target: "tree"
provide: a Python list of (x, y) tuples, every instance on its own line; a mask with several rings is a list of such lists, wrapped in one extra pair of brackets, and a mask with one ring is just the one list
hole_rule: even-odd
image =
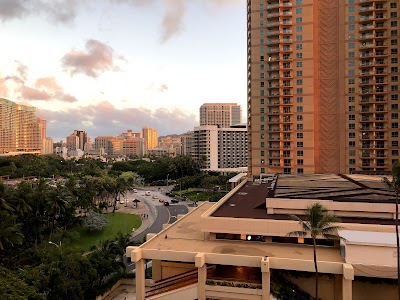
[(400, 254), (399, 227), (399, 220), (398, 216), (399, 212), (399, 202), (398, 200), (400, 192), (400, 163), (396, 162), (392, 167), (392, 180), (390, 180), (386, 177), (383, 177), (383, 182), (387, 185), (389, 189), (395, 192), (395, 201), (396, 208), (395, 222), (396, 234), (397, 254), (397, 267), (398, 289), (398, 297), (400, 300)]
[(102, 231), (106, 226), (107, 228), (108, 221), (106, 216), (102, 214), (96, 212), (92, 212), (84, 219), (83, 224), (83, 226), (87, 229), (92, 232), (95, 231)]
[(16, 244), (22, 244), (23, 240), (24, 237), (19, 228), (19, 225), (15, 223), (15, 221), (16, 217), (12, 215), (5, 211), (0, 211), (0, 250), (4, 250), (4, 247), (7, 245), (13, 246)]
[(37, 293), (34, 287), (30, 286), (22, 280), (12, 271), (1, 266), (0, 267), (0, 299), (7, 300), (34, 300), (45, 299), (41, 295)]
[(315, 204), (308, 206), (305, 212), (305, 220), (304, 220), (297, 216), (293, 215), (291, 217), (300, 224), (301, 230), (297, 231), (290, 232), (286, 235), (291, 236), (302, 237), (311, 236), (313, 243), (314, 257), (315, 275), (315, 294), (316, 294), (315, 298), (318, 299), (318, 270), (316, 252), (316, 241), (318, 237), (322, 237), (331, 240), (339, 240), (343, 238), (338, 235), (338, 230), (343, 228), (334, 224), (341, 221), (334, 215), (328, 213), (326, 208), (319, 203), (315, 203)]

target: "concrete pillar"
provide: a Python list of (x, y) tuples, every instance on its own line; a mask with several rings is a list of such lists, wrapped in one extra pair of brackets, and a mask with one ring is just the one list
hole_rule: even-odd
[(261, 261), (262, 282), (262, 300), (269, 300), (270, 298), (270, 273), (269, 258), (267, 257), (263, 257)]
[(342, 287), (342, 299), (345, 300), (352, 300), (352, 282), (354, 279), (354, 270), (351, 264), (345, 264), (347, 263), (343, 264), (343, 268)]
[(207, 276), (207, 266), (205, 263), (205, 257), (204, 253), (198, 253), (195, 258), (195, 265), (198, 269), (198, 300), (206, 300), (206, 295), (205, 291)]
[(136, 266), (135, 270), (136, 274), (135, 276), (136, 284), (136, 299), (139, 300), (144, 300), (145, 298), (145, 274), (144, 259), (141, 259), (136, 262)]
[(153, 281), (158, 281), (162, 279), (162, 271), (161, 262), (162, 261), (153, 259), (152, 262), (152, 277)]

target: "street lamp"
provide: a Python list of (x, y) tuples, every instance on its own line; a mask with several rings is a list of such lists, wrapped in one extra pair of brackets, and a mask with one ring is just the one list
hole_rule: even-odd
[(60, 249), (61, 245), (61, 240), (58, 246), (56, 243), (50, 241), (47, 243), (54, 245), (58, 248)]
[(166, 184), (167, 182), (166, 186), (168, 187), (168, 183), (169, 175), (168, 173), (167, 175)]

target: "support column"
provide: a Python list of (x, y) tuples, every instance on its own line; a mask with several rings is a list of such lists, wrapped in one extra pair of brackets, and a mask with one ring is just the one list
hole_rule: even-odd
[(263, 257), (261, 261), (262, 282), (262, 300), (269, 300), (270, 298), (270, 273), (269, 258), (267, 257)]
[(198, 253), (195, 258), (195, 265), (198, 269), (198, 300), (206, 300), (206, 295), (205, 291), (207, 276), (207, 266), (205, 263), (205, 257), (204, 253)]
[(153, 281), (160, 281), (162, 278), (162, 272), (161, 261), (157, 259), (158, 260), (154, 259), (152, 261), (152, 277)]
[(145, 271), (144, 260), (142, 256), (142, 251), (140, 248), (131, 246), (127, 248), (127, 255), (130, 255), (132, 261), (136, 262), (135, 263), (135, 274), (136, 294), (136, 299), (139, 300), (144, 300), (145, 298)]
[(352, 300), (352, 282), (354, 279), (354, 270), (351, 264), (343, 264), (343, 268), (342, 287), (342, 299), (345, 300)]

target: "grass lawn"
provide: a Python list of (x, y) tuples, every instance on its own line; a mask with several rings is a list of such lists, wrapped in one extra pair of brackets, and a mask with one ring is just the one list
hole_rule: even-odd
[(190, 200), (195, 201), (208, 201), (215, 202), (221, 199), (225, 194), (226, 193), (220, 192), (216, 192), (212, 191), (208, 192), (200, 192), (194, 191), (189, 189), (189, 190), (178, 191), (174, 191), (174, 193), (180, 196), (185, 196), (189, 198)]
[(107, 227), (103, 231), (99, 232), (89, 232), (81, 227), (77, 229), (78, 234), (79, 232), (80, 237), (74, 244), (74, 246), (77, 246), (84, 250), (88, 250), (91, 246), (96, 245), (101, 241), (107, 240), (114, 239), (119, 232), (126, 234), (132, 232), (132, 228), (139, 228), (141, 224), (140, 216), (135, 215), (131, 214), (121, 213), (115, 213), (115, 215), (108, 213), (107, 215), (108, 223)]

